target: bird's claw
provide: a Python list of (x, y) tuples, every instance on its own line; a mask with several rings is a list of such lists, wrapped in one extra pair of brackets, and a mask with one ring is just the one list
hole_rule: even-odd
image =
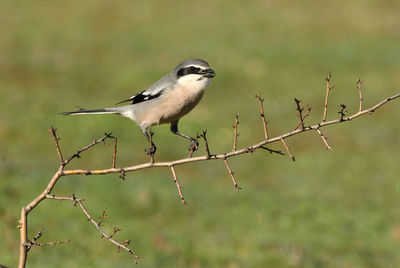
[(191, 139), (191, 144), (189, 148), (189, 151), (193, 151), (193, 152), (197, 150), (199, 146), (199, 142), (197, 140), (193, 139), (192, 141)]
[(146, 155), (154, 156), (155, 153), (157, 149), (156, 146), (153, 145), (148, 148), (145, 148), (144, 151)]

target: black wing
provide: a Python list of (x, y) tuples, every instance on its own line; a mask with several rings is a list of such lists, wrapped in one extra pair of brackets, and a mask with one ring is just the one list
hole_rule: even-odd
[(133, 102), (130, 104), (135, 104), (153, 99), (154, 99), (160, 96), (163, 92), (163, 90), (161, 90), (155, 94), (150, 94), (145, 90), (135, 95), (129, 99), (122, 101), (116, 104), (119, 104), (127, 102)]

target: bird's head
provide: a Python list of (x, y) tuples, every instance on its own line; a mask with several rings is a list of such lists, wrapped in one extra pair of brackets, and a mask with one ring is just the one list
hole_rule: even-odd
[(179, 84), (185, 85), (200, 84), (208, 84), (210, 78), (215, 77), (215, 72), (211, 69), (209, 65), (206, 61), (198, 59), (192, 59), (190, 60), (186, 60), (181, 63), (175, 68), (174, 73), (175, 77)]

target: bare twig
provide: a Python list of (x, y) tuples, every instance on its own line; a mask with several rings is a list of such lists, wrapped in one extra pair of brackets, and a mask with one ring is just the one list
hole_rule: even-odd
[(327, 113), (328, 101), (329, 94), (330, 90), (331, 90), (336, 86), (330, 86), (331, 74), (329, 71), (327, 78), (326, 76), (326, 92), (325, 101), (323, 117), (322, 121), (325, 122), (326, 120)]
[[(47, 198), (62, 200), (71, 200), (66, 197), (55, 197), (54, 195), (50, 195), (50, 193), (60, 178), (65, 175), (64, 170), (65, 166), (73, 159), (79, 157), (80, 153), (90, 149), (95, 145), (101, 143), (105, 140), (110, 137), (110, 134), (106, 134), (101, 138), (97, 140), (95, 139), (92, 143), (85, 147), (80, 149), (73, 155), (63, 161), (60, 148), (58, 143), (59, 139), (56, 134), (56, 129), (52, 127), (49, 131), (54, 138), (56, 145), (56, 149), (58, 153), (60, 162), (60, 166), (56, 172), (53, 176), (48, 184), (41, 194), (40, 194), (32, 201), (26, 206), (22, 207), (21, 214), (18, 227), (20, 232), (20, 247), (18, 267), (25, 267), (27, 257), (27, 253), (29, 249), (28, 229), (27, 217), (31, 210), (35, 208), (40, 202)], [(72, 199), (75, 200), (74, 196)]]
[(97, 140), (95, 138), (92, 143), (82, 148), (79, 148), (76, 153), (64, 160), (63, 165), (65, 166), (70, 163), (69, 162), (75, 158), (79, 158), (81, 153), (85, 151), (89, 150), (94, 146), (100, 143), (104, 143), (105, 140), (109, 138), (113, 138), (111, 135), (111, 133), (105, 133), (103, 137)]
[(284, 138), (282, 138), (280, 139), (286, 150), (289, 156), (292, 161), (295, 161), (295, 157), (292, 155), (288, 146), (284, 140)]
[(344, 121), (345, 116), (344, 112), (348, 110), (346, 108), (348, 107), (344, 104), (341, 104), (340, 106), (341, 108), (339, 112), (338, 112), (340, 115), (340, 121)]
[(263, 106), (264, 98), (262, 98), (260, 92), (259, 94), (255, 96), (259, 101), (260, 105), (260, 115), (262, 120), (264, 133), (264, 137), (267, 141), (268, 137), (268, 133), (267, 124), (268, 122), (265, 117), (264, 108)]
[(206, 136), (207, 132), (207, 129), (205, 129), (204, 131), (203, 129), (203, 133), (199, 136), (203, 138), (205, 143), (206, 149), (206, 154), (209, 159), (211, 156), (208, 143), (208, 140)]
[(68, 197), (58, 196), (47, 194), (49, 195), (44, 196), (49, 199), (62, 200), (76, 201), (80, 200), (78, 201), (84, 201), (84, 199), (80, 199), (75, 197), (76, 196)]
[(37, 233), (33, 239), (31, 240), (34, 242), (39, 239), (42, 235), (42, 229), (39, 228)]
[[(305, 115), (300, 118), (302, 118), (299, 123), (298, 123), (294, 129), (295, 130), (302, 124), (303, 127), (304, 125), (304, 119), (308, 116), (309, 116), (311, 109), (312, 108), (308, 105), (307, 104), (307, 109), (305, 114), (303, 114)], [(303, 111), (303, 108), (302, 109)]]
[(234, 136), (233, 147), (233, 151), (236, 151), (237, 145), (237, 137), (239, 136), (238, 131), (238, 127), (239, 123), (238, 119), (239, 117), (239, 113), (237, 113), (235, 119), (235, 123), (233, 127), (234, 131)]
[[(122, 243), (124, 242), (118, 242), (112, 238), (112, 236), (106, 234), (102, 229), (100, 225), (100, 224), (93, 219), (83, 204), (82, 201), (78, 200), (76, 201), (79, 206), (88, 219), (95, 227), (100, 233), (100, 234), (112, 243), (116, 245), (119, 248), (117, 249), (121, 248), (127, 251), (134, 259), (135, 263), (137, 262), (138, 256), (133, 253), (134, 252)], [(115, 234), (114, 232), (113, 236)]]
[(28, 251), (31, 247), (35, 247), (52, 246), (67, 243), (71, 242), (70, 241), (70, 240), (59, 241), (55, 241), (44, 243), (38, 243), (37, 241), (42, 235), (42, 230), (40, 229), (38, 229), (38, 231), (34, 238), (30, 241), (28, 240), (26, 244)]
[(32, 247), (39, 247), (48, 246), (52, 246), (68, 243), (71, 241), (69, 240), (65, 240), (63, 241), (54, 241), (45, 243), (41, 243), (33, 242), (28, 246)]
[(326, 149), (332, 150), (332, 149), (329, 145), (326, 139), (318, 127), (316, 130), (319, 134), (325, 145)]
[(112, 168), (115, 168), (116, 166), (116, 161), (117, 149), (117, 145), (118, 141), (117, 138), (115, 138), (114, 149), (113, 155)]
[(230, 166), (226, 158), (223, 159), (223, 160), (228, 171), (230, 175), (235, 188), (236, 189), (241, 190), (242, 188), (238, 186), (238, 185), (234, 177), (234, 173), (230, 167)]
[(178, 179), (176, 175), (175, 168), (174, 170), (174, 165), (172, 165), (170, 166), (174, 179), (174, 181), (177, 187), (180, 199), (182, 203), (182, 205), (185, 205), (186, 203), (184, 199)]
[(53, 127), (51, 127), (51, 128), (47, 130), (51, 133), (54, 138), (57, 152), (59, 159), (61, 164), (64, 164), (64, 162), (63, 158), (59, 144), (59, 140), (61, 140), (57, 137), (56, 133), (57, 129)]
[(119, 173), (120, 173), (122, 174), (118, 177), (121, 178), (123, 180), (127, 179), (126, 178), (126, 173), (124, 169), (122, 169), (124, 168), (120, 169)]
[(260, 146), (260, 148), (270, 152), (270, 154), (275, 153), (281, 155), (286, 155), (279, 150), (274, 150), (269, 148), (265, 146)]
[(188, 148), (190, 149), (189, 153), (188, 158), (191, 158), (193, 155), (194, 151), (194, 147), (192, 145)]
[(104, 210), (102, 214), (100, 217), (98, 222), (97, 223), (100, 228), (102, 221), (106, 218), (110, 218), (110, 216), (104, 213), (106, 212)]
[(363, 81), (359, 78), (357, 81), (357, 87), (359, 94), (359, 112), (362, 111), (363, 98), (361, 89), (361, 85)]
[(115, 227), (114, 226), (113, 231), (110, 235), (109, 237), (111, 238), (118, 232), (123, 230), (117, 227)]

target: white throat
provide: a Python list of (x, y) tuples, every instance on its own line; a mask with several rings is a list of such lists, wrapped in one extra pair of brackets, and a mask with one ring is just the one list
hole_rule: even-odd
[(204, 90), (208, 85), (210, 81), (210, 79), (197, 74), (190, 74), (179, 78), (177, 81), (177, 82), (179, 85), (194, 91)]

